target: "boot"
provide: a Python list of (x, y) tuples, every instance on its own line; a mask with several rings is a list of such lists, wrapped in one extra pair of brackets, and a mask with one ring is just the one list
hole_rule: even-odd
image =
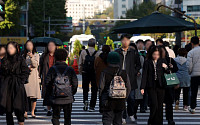
[(175, 106), (175, 110), (179, 110), (179, 101), (177, 99)]
[(53, 125), (60, 125), (59, 119), (53, 119), (51, 120)]

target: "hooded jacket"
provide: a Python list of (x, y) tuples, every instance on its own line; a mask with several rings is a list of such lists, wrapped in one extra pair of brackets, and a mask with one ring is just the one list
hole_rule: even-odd
[(186, 66), (187, 59), (185, 57), (179, 56), (174, 59), (177, 64), (178, 69), (179, 69), (176, 73), (178, 78), (179, 78), (180, 83), (180, 87), (190, 87), (190, 78), (191, 80), (189, 73), (188, 74), (187, 64)]

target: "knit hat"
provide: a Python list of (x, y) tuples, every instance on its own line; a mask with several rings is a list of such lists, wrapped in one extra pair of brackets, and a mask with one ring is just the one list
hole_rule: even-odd
[(120, 62), (120, 57), (118, 53), (116, 52), (110, 52), (108, 55), (107, 62), (110, 64), (119, 64)]

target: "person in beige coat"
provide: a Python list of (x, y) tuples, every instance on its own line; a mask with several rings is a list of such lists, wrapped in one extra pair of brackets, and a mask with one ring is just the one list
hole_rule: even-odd
[[(34, 111), (35, 111), (36, 103), (37, 99), (40, 99), (41, 97), (40, 87), (39, 83), (40, 85), (40, 80), (38, 71), (39, 61), (39, 54), (37, 53), (36, 52), (35, 46), (34, 46), (33, 42), (29, 40), (30, 41), (27, 41), (24, 48), (25, 48), (24, 53), (24, 58), (26, 59), (26, 63), (28, 66), (30, 71), (29, 80), (28, 78), (28, 82), (29, 83), (25, 84), (25, 88), (28, 99), (31, 103), (31, 114), (34, 119), (36, 117)], [(25, 112), (25, 118), (29, 117), (27, 116), (27, 112)]]

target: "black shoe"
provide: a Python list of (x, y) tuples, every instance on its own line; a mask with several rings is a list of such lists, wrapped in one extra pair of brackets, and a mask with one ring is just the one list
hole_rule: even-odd
[(134, 117), (137, 121), (137, 115), (135, 113)]
[(168, 125), (175, 125), (175, 122), (172, 120), (168, 120)]
[(89, 110), (88, 109), (88, 101), (85, 101), (83, 109), (85, 111)]
[(140, 110), (140, 113), (146, 113), (146, 111), (144, 110)]
[(91, 107), (89, 108), (89, 112), (94, 112), (95, 110), (95, 108)]
[(47, 116), (52, 116), (52, 112), (50, 111), (48, 111), (47, 114)]

